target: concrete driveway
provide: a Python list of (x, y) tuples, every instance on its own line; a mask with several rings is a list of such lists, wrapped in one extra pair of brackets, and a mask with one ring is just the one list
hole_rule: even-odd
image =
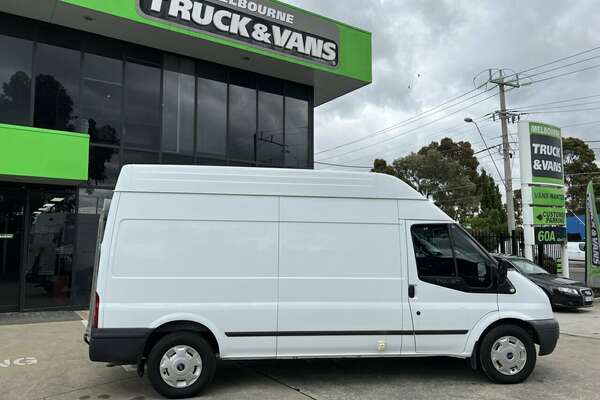
[[(420, 359), (307, 360), (299, 361), (224, 362), (220, 364), (213, 384), (201, 398), (208, 399), (324, 400), (353, 399), (521, 399), (525, 400), (574, 399), (586, 400), (600, 398), (600, 303), (593, 311), (557, 312), (563, 334), (554, 355), (539, 358), (537, 367), (530, 379), (523, 384), (512, 386), (493, 385), (482, 376), (470, 370), (465, 361), (445, 358)], [(84, 327), (81, 321), (0, 325), (0, 399), (61, 399), (76, 400), (109, 399), (137, 400), (158, 398), (146, 378), (139, 379), (134, 371), (119, 367), (110, 367), (89, 362), (87, 356), (87, 347), (81, 340)]]

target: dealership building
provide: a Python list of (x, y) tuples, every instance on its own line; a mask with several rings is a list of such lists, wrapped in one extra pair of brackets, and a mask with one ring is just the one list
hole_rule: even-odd
[(286, 168), (314, 168), (314, 108), (371, 83), (371, 33), (273, 0), (1, 0), (0, 11), (0, 312), (82, 308), (89, 302), (99, 215), (104, 200), (111, 197), (121, 166), (128, 164), (183, 164)]

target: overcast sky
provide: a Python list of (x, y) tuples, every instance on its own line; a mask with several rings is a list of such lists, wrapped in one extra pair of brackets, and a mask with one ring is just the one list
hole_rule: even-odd
[[(315, 110), (316, 161), (364, 166), (370, 165), (376, 156), (392, 161), (433, 141), (448, 136), (456, 140), (470, 140), (478, 151), (484, 147), (474, 127), (461, 122), (467, 115), (475, 118), (499, 109), (499, 101), (496, 97), (423, 128), (418, 127), (497, 92), (489, 92), (452, 109), (439, 113), (372, 139), (323, 154), (318, 152), (369, 134), (397, 123), (472, 89), (474, 76), (489, 68), (507, 68), (520, 71), (582, 51), (600, 46), (600, 4), (598, 0), (493, 0), (337, 0), (288, 0), (292, 4), (373, 32), (373, 84), (320, 107)], [(588, 71), (514, 90), (508, 94), (509, 109), (600, 94), (600, 67)], [(560, 111), (593, 107), (599, 110), (532, 115), (528, 118), (562, 126), (600, 120), (600, 96), (571, 102), (582, 106), (562, 107), (570, 103), (555, 104), (563, 108), (544, 111)], [(600, 64), (600, 49), (582, 56), (530, 72), (534, 73), (592, 57), (599, 57), (589, 61), (532, 78), (537, 79)], [(564, 135), (600, 140), (600, 124), (565, 129)], [(482, 128), (489, 145), (500, 143), (500, 124), (483, 121)], [(398, 135), (399, 138), (333, 159), (336, 154), (342, 154)], [(493, 167), (489, 158), (481, 160), (482, 166), (492, 173)], [(518, 161), (515, 162), (515, 177), (518, 177)], [(540, 106), (545, 109), (553, 106)]]

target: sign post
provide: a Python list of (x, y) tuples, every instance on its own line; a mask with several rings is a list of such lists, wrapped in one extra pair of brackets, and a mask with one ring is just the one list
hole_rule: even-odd
[[(554, 126), (536, 122), (524, 121), (519, 123), (519, 133), (521, 172), (521, 182), (523, 213), (523, 222), (525, 246), (525, 256), (532, 261), (534, 246), (550, 244), (563, 244), (562, 254), (567, 255), (566, 210), (563, 161), (562, 136), (560, 128)], [(569, 276), (568, 257), (562, 256), (562, 273), (565, 278)]]

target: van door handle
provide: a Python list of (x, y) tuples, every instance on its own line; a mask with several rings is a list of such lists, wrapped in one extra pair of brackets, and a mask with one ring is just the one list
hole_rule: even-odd
[(409, 298), (415, 298), (416, 286), (411, 284), (410, 286), (409, 284), (408, 292)]

